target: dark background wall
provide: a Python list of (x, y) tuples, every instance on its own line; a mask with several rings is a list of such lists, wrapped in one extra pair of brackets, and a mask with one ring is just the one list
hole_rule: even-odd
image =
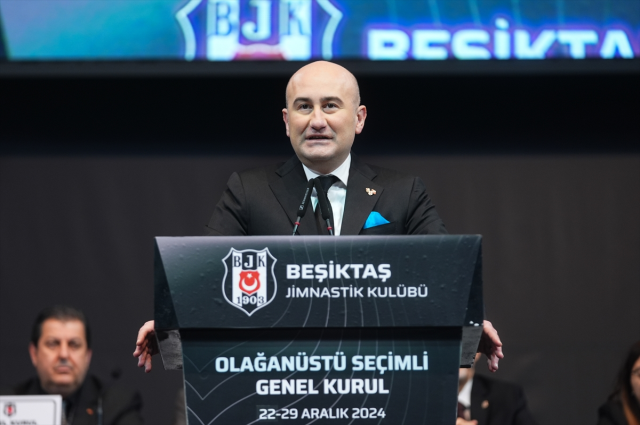
[[(595, 423), (597, 407), (611, 390), (614, 374), (628, 345), (640, 338), (640, 157), (638, 128), (640, 87), (638, 75), (592, 75), (498, 76), (361, 77), (363, 100), (370, 110), (364, 133), (356, 139), (355, 152), (368, 161), (422, 177), (451, 233), (483, 233), (487, 314), (502, 334), (506, 356), (496, 377), (523, 384), (535, 416), (543, 425)], [(138, 326), (153, 316), (152, 289), (153, 235), (200, 235), (231, 172), (285, 159), (292, 153), (280, 122), (286, 78), (180, 78), (2, 79), (0, 87), (0, 386), (20, 381), (33, 373), (26, 350), (32, 321), (40, 308), (64, 301), (87, 311), (95, 332), (93, 372), (107, 379), (113, 370), (122, 370), (121, 380), (143, 392), (147, 424), (170, 424), (181, 375), (156, 368), (149, 376), (136, 369), (131, 355)]]

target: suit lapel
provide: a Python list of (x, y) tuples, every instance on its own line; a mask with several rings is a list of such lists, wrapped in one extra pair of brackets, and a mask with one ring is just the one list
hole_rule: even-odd
[[(87, 376), (80, 390), (79, 396), (76, 401), (76, 406), (73, 421), (73, 425), (91, 425), (97, 422), (96, 414), (97, 414), (96, 410), (101, 391), (101, 385), (94, 376)], [(109, 413), (105, 414), (106, 418), (110, 423)]]
[[(305, 174), (301, 163), (298, 158), (294, 156), (276, 170), (275, 174), (269, 175), (269, 185), (274, 195), (286, 213), (291, 222), (292, 228), (297, 216), (298, 209), (304, 195), (305, 189), (308, 181)], [(297, 231), (302, 235), (316, 235), (317, 231), (313, 215), (313, 209), (311, 203)]]
[(486, 425), (489, 408), (487, 399), (488, 393), (488, 389), (485, 382), (481, 376), (476, 375), (473, 379), (472, 391), (471, 398), (472, 402), (471, 407), (471, 418), (477, 420), (479, 425)]
[[(358, 235), (362, 229), (368, 217), (382, 193), (384, 189), (381, 185), (375, 183), (371, 180), (377, 175), (374, 171), (365, 164), (358, 161), (352, 153), (352, 163), (349, 175), (345, 205), (341, 231), (341, 235)], [(366, 190), (367, 188), (375, 190), (375, 195), (369, 195)]]

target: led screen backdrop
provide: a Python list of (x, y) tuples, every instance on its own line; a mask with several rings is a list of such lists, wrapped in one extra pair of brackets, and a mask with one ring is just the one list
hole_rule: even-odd
[(640, 56), (640, 1), (632, 0), (277, 0), (0, 0), (1, 25), (7, 58), (11, 60), (133, 60), (146, 59), (230, 61), (247, 59), (254, 60), (366, 59), (375, 60), (486, 60), (616, 58), (634, 58)]

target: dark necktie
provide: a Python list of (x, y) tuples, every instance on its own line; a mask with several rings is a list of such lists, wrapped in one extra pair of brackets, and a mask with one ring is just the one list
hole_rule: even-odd
[[(329, 235), (329, 234), (325, 220), (323, 220), (319, 203), (317, 203), (314, 213), (318, 232), (319, 235)], [(327, 194), (330, 187), (340, 179), (333, 175), (328, 175), (326, 176), (321, 176), (317, 177), (323, 189), (325, 194)], [(328, 202), (329, 213), (331, 220), (331, 224), (335, 229), (335, 223), (334, 223), (332, 207), (330, 202)], [(317, 194), (319, 198), (322, 194)]]
[(69, 418), (69, 412), (71, 407), (69, 402), (67, 401), (69, 400), (63, 400), (62, 405), (62, 425), (70, 425)]
[(457, 418), (461, 418), (466, 420), (469, 421), (470, 419), (470, 412), (468, 408), (464, 405), (462, 403), (458, 402), (457, 409)]

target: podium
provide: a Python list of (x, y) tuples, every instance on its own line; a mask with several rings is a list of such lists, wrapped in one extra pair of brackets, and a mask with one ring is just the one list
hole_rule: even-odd
[(195, 237), (157, 237), (155, 248), (155, 328), (165, 369), (183, 370), (188, 424), (349, 424), (353, 423), (454, 425), (457, 406), (458, 368), (471, 366), (481, 334), (483, 317), (481, 235), (436, 236)]

